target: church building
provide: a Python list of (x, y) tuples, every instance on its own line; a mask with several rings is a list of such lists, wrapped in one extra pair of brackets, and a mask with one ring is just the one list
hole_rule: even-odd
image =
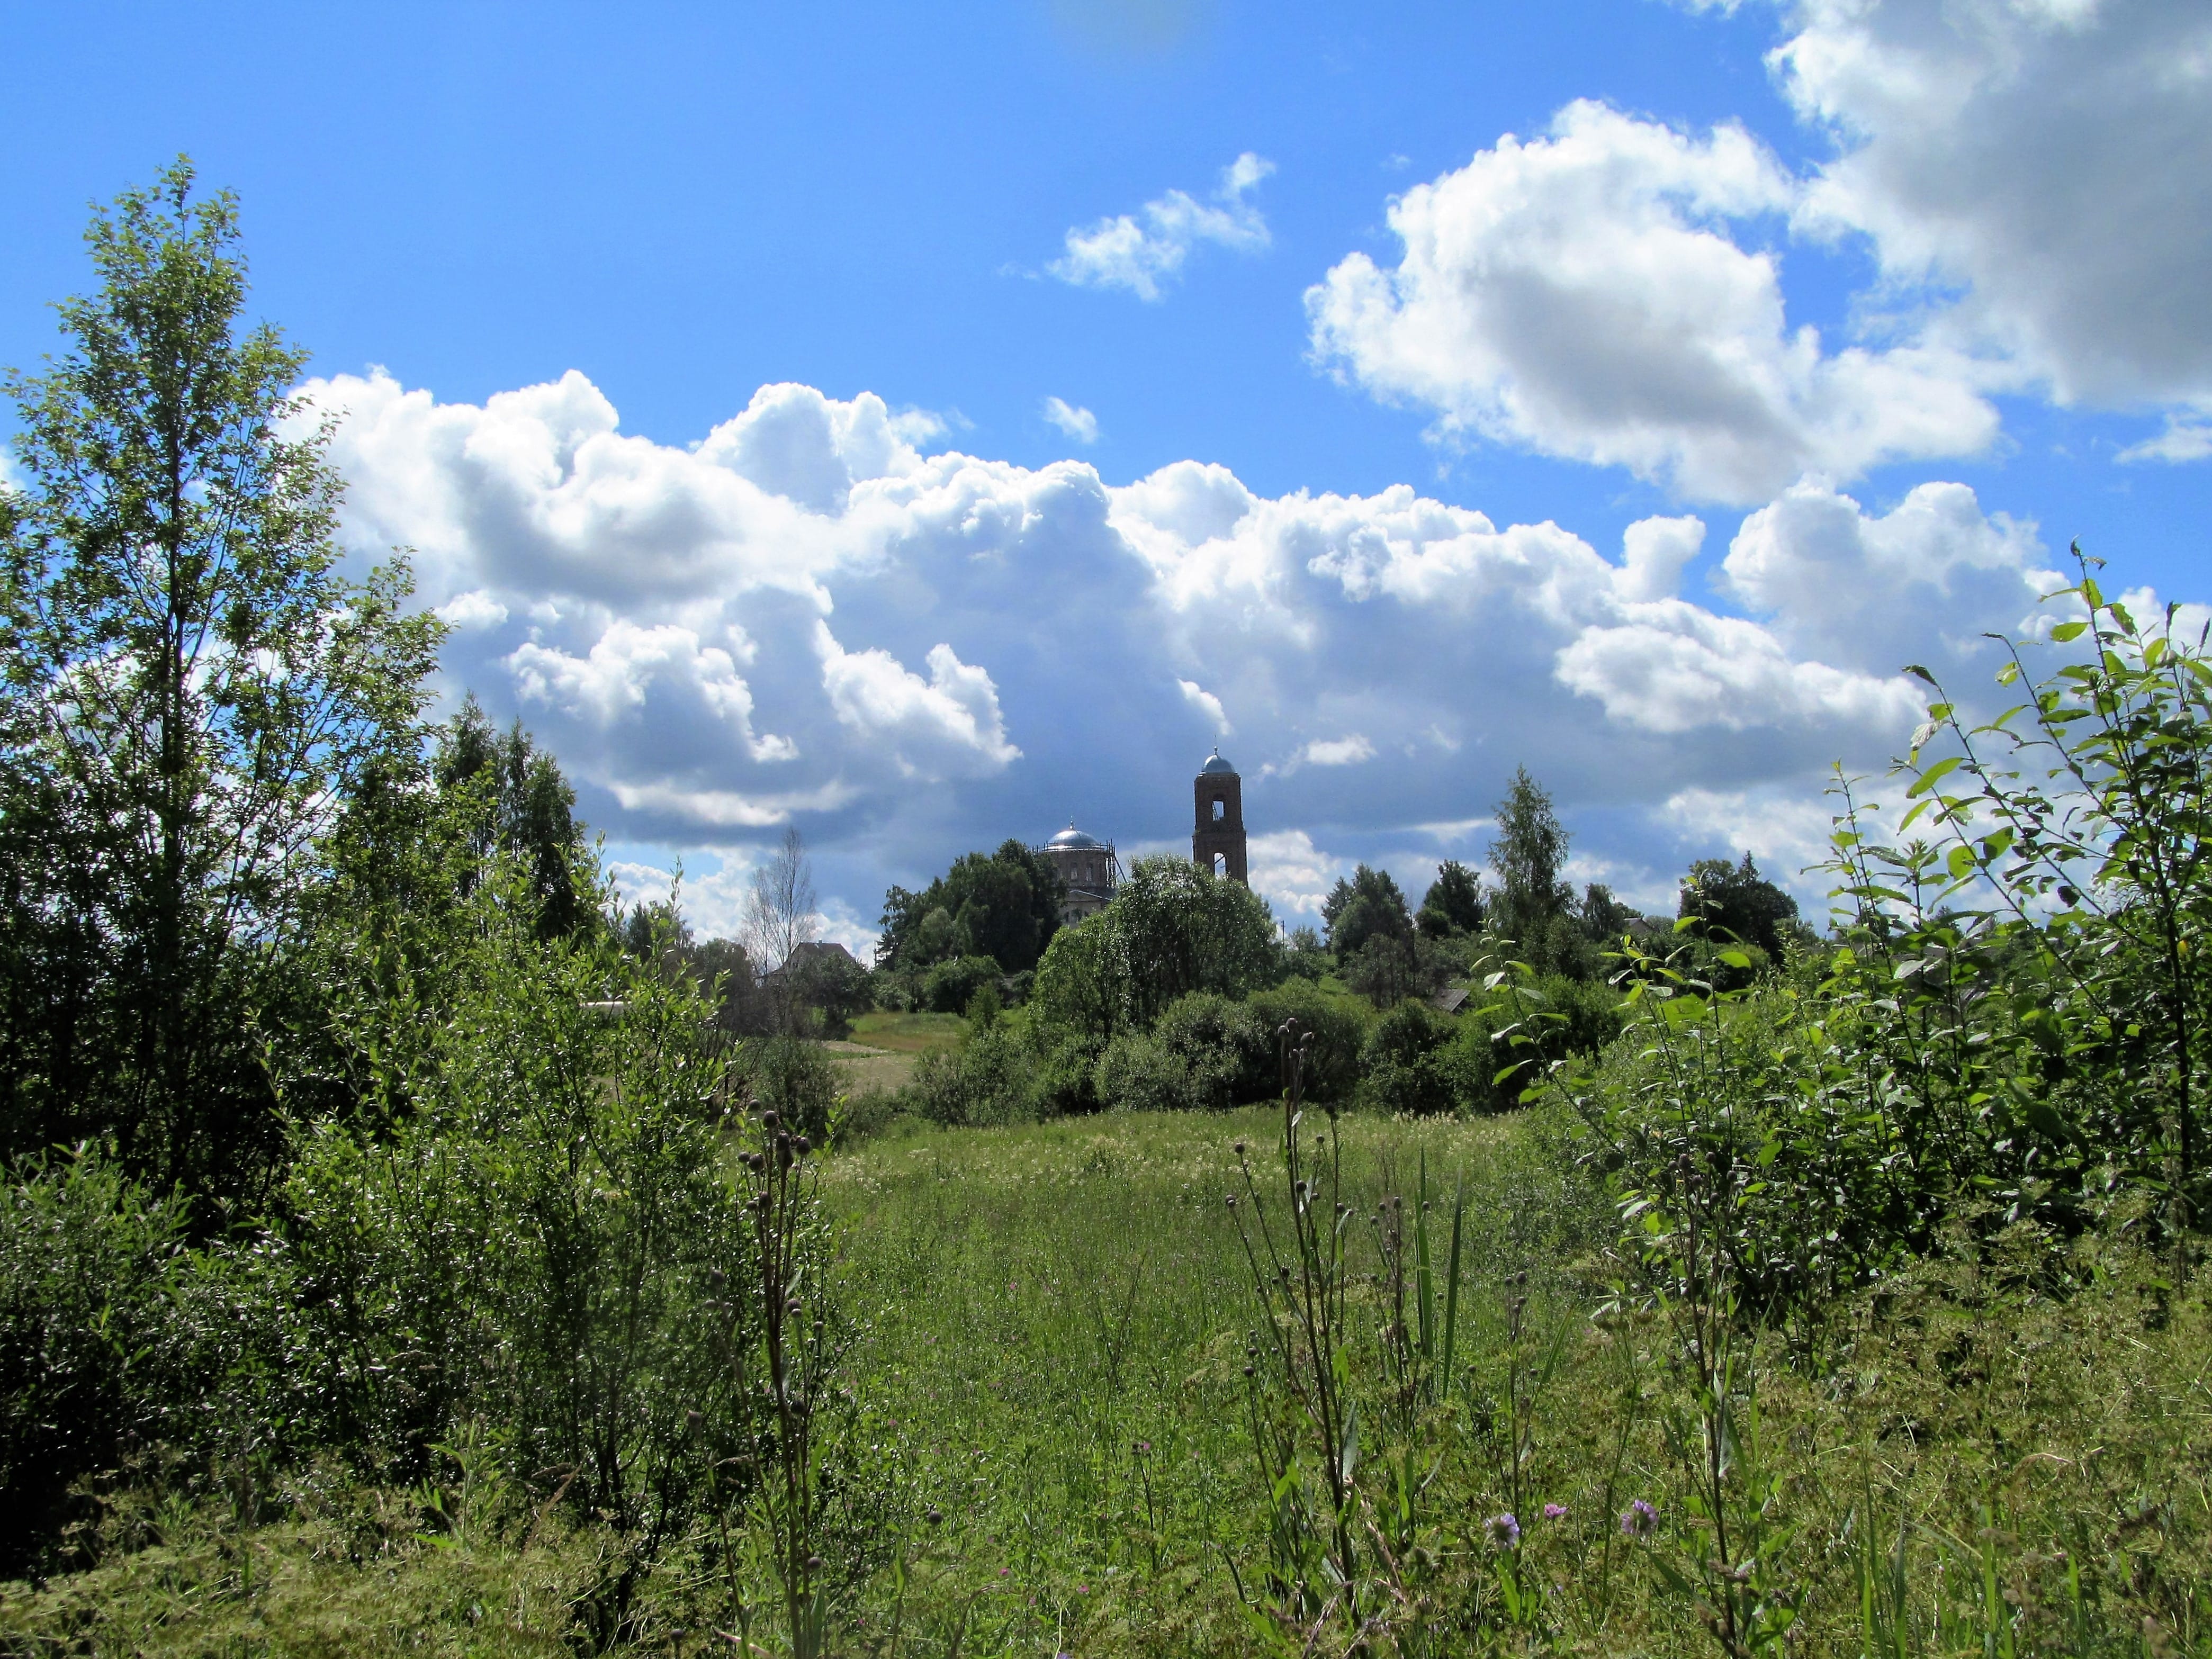
[[(1240, 775), (1217, 749), (1201, 767), (1194, 781), (1194, 823), (1192, 844), (1194, 861), (1212, 874), (1249, 885), (1245, 828), (1242, 812)], [(1071, 823), (1037, 850), (1049, 860), (1066, 887), (1059, 919), (1065, 927), (1102, 911), (1112, 902), (1123, 873), (1112, 841), (1102, 842)]]

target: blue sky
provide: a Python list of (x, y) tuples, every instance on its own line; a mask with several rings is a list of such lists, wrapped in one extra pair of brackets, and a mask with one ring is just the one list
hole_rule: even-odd
[(965, 8), (19, 7), (1, 70), (0, 179), (12, 256), (0, 269), (0, 362), (31, 366), (53, 339), (45, 301), (82, 288), (84, 210), (182, 150), (243, 199), (258, 307), (315, 351), (313, 395), (349, 416), (335, 452), (353, 482), (352, 543), (418, 548), (425, 598), (457, 623), (447, 672), (553, 745), (636, 891), (682, 858), (702, 926), (731, 926), (746, 863), (793, 821), (813, 846), (832, 929), (857, 937), (888, 882), (922, 880), (957, 853), (1066, 821), (1146, 848), (1188, 833), (1188, 776), (1217, 739), (1247, 774), (1256, 882), (1293, 922), (1350, 860), (1384, 860), (1417, 895), (1440, 856), (1480, 857), (1483, 816), (1522, 761), (1559, 793), (1588, 875), (1658, 905), (1688, 858), (1746, 847), (1793, 871), (1817, 841), (1826, 763), (1877, 766), (1911, 726), (1905, 659), (1987, 682), (1980, 630), (2017, 626), (2075, 535), (2126, 585), (2199, 600), (2211, 468), (2212, 23), (2199, 7), (2143, 0), (1805, 0), (1694, 8), (1643, 0), (1391, 8), (1036, 0)]

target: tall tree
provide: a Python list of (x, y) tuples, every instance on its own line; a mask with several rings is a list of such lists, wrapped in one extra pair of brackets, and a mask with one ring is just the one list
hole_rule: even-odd
[(973, 954), (992, 957), (1004, 973), (1016, 974), (1035, 968), (1056, 930), (1064, 884), (1048, 858), (1010, 838), (991, 854), (975, 852), (959, 857), (947, 872), (919, 893), (894, 885), (886, 895), (878, 950), (878, 963), (908, 969), (921, 969), (945, 957)]
[(1523, 951), (1540, 955), (1548, 948), (1554, 921), (1566, 915), (1574, 900), (1571, 888), (1559, 878), (1570, 841), (1548, 795), (1522, 766), (1517, 769), (1506, 796), (1496, 807), (1498, 830), (1488, 851), (1498, 890), (1489, 908), (1492, 929), (1517, 943)]
[(472, 693), (441, 732), (433, 769), (438, 790), (448, 798), (470, 790), (480, 791), (477, 854), (480, 867), (497, 852), (521, 859), (529, 869), (538, 934), (544, 939), (574, 938), (595, 927), (600, 921), (590, 877), (596, 862), (589, 855), (584, 825), (574, 817), (574, 793), (555, 758), (539, 750), (518, 719), (503, 737), (496, 732)]
[(1485, 906), (1478, 873), (1458, 860), (1445, 860), (1439, 867), (1437, 877), (1427, 890), (1416, 921), (1422, 933), (1433, 939), (1479, 931), (1485, 921)]
[(1102, 1044), (1120, 1030), (1148, 1028), (1167, 1005), (1191, 991), (1209, 991), (1236, 999), (1279, 982), (1286, 970), (1278, 928), (1267, 902), (1240, 883), (1216, 879), (1186, 858), (1163, 856), (1137, 860), (1108, 909), (1076, 927), (1057, 932), (1038, 967), (1030, 1005), (1037, 1021)]
[(1723, 859), (1696, 860), (1680, 884), (1678, 915), (1697, 920), (1700, 934), (1723, 936), (1779, 956), (1786, 935), (1798, 924), (1798, 908), (1795, 899), (1759, 873), (1748, 850), (1737, 866)]
[(10, 714), (0, 737), (0, 896), (7, 902), (0, 1024), (7, 1142), (15, 1149), (83, 1134), (112, 1135), (135, 1170), (204, 1195), (247, 1196), (278, 1141), (273, 1102), (256, 1057), (253, 1024), (296, 933), (324, 835), (356, 786), (382, 762), (419, 750), (425, 685), (442, 631), (433, 617), (403, 613), (410, 581), (396, 560), (356, 583), (341, 574), (333, 528), (341, 486), (324, 455), (328, 435), (289, 394), (307, 359), (270, 325), (246, 327), (246, 271), (231, 195), (194, 200), (192, 168), (181, 160), (149, 189), (125, 191), (87, 231), (99, 291), (58, 307), (67, 350), (40, 375), (9, 374), (23, 483), (0, 507), (0, 617)]
[(775, 854), (753, 871), (744, 919), (744, 941), (751, 959), (771, 972), (787, 966), (799, 946), (814, 939), (817, 927), (817, 897), (800, 831), (788, 826)]
[(1346, 957), (1360, 951), (1370, 939), (1380, 936), (1401, 942), (1411, 939), (1414, 927), (1403, 893), (1389, 873), (1360, 864), (1349, 881), (1340, 877), (1324, 902), (1322, 913), (1331, 950)]

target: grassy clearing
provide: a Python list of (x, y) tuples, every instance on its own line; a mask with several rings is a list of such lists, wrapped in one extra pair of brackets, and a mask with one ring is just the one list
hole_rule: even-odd
[[(876, 1443), (896, 1443), (915, 1507), (935, 1504), (947, 1517), (940, 1534), (926, 1529), (916, 1609), (946, 1650), (960, 1628), (971, 1651), (1091, 1651), (1242, 1652), (1251, 1638), (1222, 1566), (1221, 1547), (1249, 1551), (1255, 1523), (1240, 1370), (1251, 1310), (1247, 1267), (1224, 1200), (1234, 1180), (1236, 1141), (1266, 1148), (1279, 1131), (1279, 1114), (1259, 1109), (1218, 1115), (1126, 1115), (1011, 1129), (928, 1133), (870, 1145), (830, 1165), (830, 1193), (848, 1223), (850, 1280), (866, 1333), (856, 1359)], [(1533, 1151), (1528, 1126), (1498, 1120), (1415, 1124), (1346, 1119), (1346, 1184), (1366, 1201), (1415, 1182), (1424, 1155), (1440, 1192), (1460, 1170), (1470, 1179), (1469, 1273), (1489, 1280), (1533, 1258), (1560, 1260), (1585, 1222), (1576, 1190)]]
[(875, 1011), (857, 1016), (851, 1024), (852, 1041), (873, 1048), (915, 1054), (950, 1049), (958, 1045), (964, 1024), (957, 1015)]
[[(873, 1655), (1228, 1655), (1260, 1651), (1228, 1566), (1252, 1579), (1265, 1534), (1242, 1404), (1249, 1278), (1224, 1198), (1240, 1138), (1264, 1153), (1279, 1121), (1260, 1109), (1220, 1115), (1110, 1116), (1012, 1129), (940, 1132), (907, 1123), (826, 1164), (854, 1336), (849, 1468), (867, 1522), (833, 1542), (854, 1576), (841, 1650)], [(1947, 1258), (1839, 1309), (1814, 1355), (1763, 1348), (1751, 1370), (1757, 1432), (1736, 1449), (1779, 1541), (1765, 1568), (1792, 1608), (1789, 1650), (1809, 1655), (2212, 1653), (2212, 1334), (2203, 1283), (2101, 1246), (2077, 1252), (2073, 1290), (2052, 1298), (1999, 1255)], [(1713, 1653), (1693, 1595), (1668, 1586), (1705, 1533), (1690, 1508), (1684, 1448), (1697, 1443), (1676, 1342), (1664, 1317), (1599, 1315), (1602, 1222), (1540, 1114), (1474, 1121), (1343, 1120), (1346, 1174), (1356, 1222), (1387, 1192), (1415, 1193), (1424, 1160), (1439, 1212), (1463, 1174), (1469, 1203), (1461, 1375), (1426, 1434), (1429, 1652)], [(0, 1598), (0, 1652), (117, 1653), (549, 1652), (574, 1634), (623, 1559), (620, 1540), (541, 1525), (531, 1504), (485, 1500), (463, 1525), (417, 1494), (308, 1492), (276, 1526), (222, 1525), (219, 1504), (136, 1525), (137, 1542), (91, 1572)], [(622, 1651), (726, 1652), (727, 1582), (705, 1566), (705, 1538), (679, 1548), (644, 1585)], [(1652, 1535), (1626, 1538), (1619, 1517), (1636, 1498), (1653, 1506)], [(1513, 1510), (1522, 1534), (1510, 1553), (1486, 1536), (1491, 1518)]]
[(894, 1093), (911, 1082), (919, 1054), (885, 1051), (868, 1052), (855, 1045), (826, 1043), (822, 1045), (829, 1053), (838, 1073), (840, 1092), (854, 1097)]

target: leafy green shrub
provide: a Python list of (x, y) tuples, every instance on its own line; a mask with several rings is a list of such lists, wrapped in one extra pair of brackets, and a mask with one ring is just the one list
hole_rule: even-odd
[(1186, 1067), (1193, 1103), (1218, 1109), (1267, 1098), (1277, 1091), (1279, 1069), (1272, 1030), (1247, 1002), (1237, 1002), (1216, 994), (1198, 991), (1176, 1000), (1164, 1011), (1152, 1033)]
[[(388, 1111), (380, 1133), (325, 1122), (305, 1138), (287, 1194), (311, 1393), (324, 1439), (412, 1474), (477, 1423), (512, 1479), (562, 1491), (627, 1534), (634, 1568), (696, 1515), (709, 1469), (750, 1442), (759, 1408), (719, 1358), (723, 1321), (708, 1317), (715, 1285), (744, 1276), (752, 1241), (726, 1182), (720, 1122), (733, 1096), (722, 1049), (705, 1041), (709, 1012), (687, 975), (661, 976), (608, 944), (538, 945), (513, 869), (502, 864), (469, 901), (468, 919), (405, 999), (371, 988), (338, 1002), (336, 1022)], [(635, 1575), (627, 1568), (610, 1580), (618, 1604)]]
[(1001, 1020), (975, 1033), (957, 1049), (923, 1054), (904, 1097), (911, 1110), (931, 1121), (947, 1127), (982, 1126), (1025, 1121), (1038, 1115), (1026, 1036), (1018, 1022)]
[[(1294, 1019), (1310, 1038), (1306, 1052), (1304, 1086), (1308, 1098), (1322, 1102), (1349, 1101), (1358, 1080), (1361, 1050), (1372, 1016), (1359, 999), (1327, 992), (1310, 980), (1292, 979), (1269, 989), (1253, 994), (1246, 1001), (1273, 1042), (1274, 1034), (1286, 1020)], [(1270, 1078), (1265, 1095), (1271, 1098), (1279, 1085)]]
[(1369, 1033), (1361, 1054), (1362, 1078), (1358, 1092), (1359, 1103), (1375, 1109), (1414, 1115), (1431, 1115), (1450, 1111), (1455, 1104), (1456, 1079), (1448, 1052), (1456, 1033), (1453, 1021), (1418, 1000), (1407, 998), (1383, 1014)]
[(968, 955), (934, 963), (922, 975), (920, 984), (921, 1000), (929, 1012), (956, 1014), (964, 1012), (980, 989), (988, 983), (995, 986), (1002, 972), (995, 960), (987, 956)]
[(1030, 1068), (1030, 1090), (1038, 1116), (1046, 1117), (1087, 1114), (1103, 1109), (1097, 1085), (1096, 1049), (1079, 1036), (1032, 1024), (1027, 1028), (1027, 1043)]
[(1513, 981), (1510, 994), (1494, 987), (1480, 1006), (1470, 1008), (1462, 1018), (1453, 1054), (1449, 1059), (1456, 1098), (1464, 1108), (1479, 1112), (1503, 1111), (1518, 1105), (1526, 1090), (1540, 1084), (1554, 1066), (1574, 1056), (1596, 1056), (1620, 1036), (1624, 1027), (1623, 994), (1604, 981), (1551, 974)]
[(758, 1106), (777, 1111), (786, 1123), (818, 1142), (827, 1134), (841, 1089), (841, 1079), (836, 1064), (820, 1043), (784, 1036), (747, 1040), (734, 1050), (730, 1063), (732, 1074)]
[(164, 1387), (179, 1380), (161, 1374), (170, 1346), (167, 1325), (183, 1265), (184, 1203), (155, 1198), (95, 1153), (82, 1151), (54, 1160), (28, 1159), (0, 1191), (0, 1578), (21, 1576), (41, 1564), (59, 1530), (73, 1482), (114, 1468), (131, 1449), (161, 1437)]
[(1182, 1055), (1153, 1033), (1126, 1030), (1115, 1037), (1097, 1062), (1097, 1093), (1105, 1109), (1124, 1111), (1164, 1111), (1186, 1109), (1201, 1103), (1189, 1066)]

